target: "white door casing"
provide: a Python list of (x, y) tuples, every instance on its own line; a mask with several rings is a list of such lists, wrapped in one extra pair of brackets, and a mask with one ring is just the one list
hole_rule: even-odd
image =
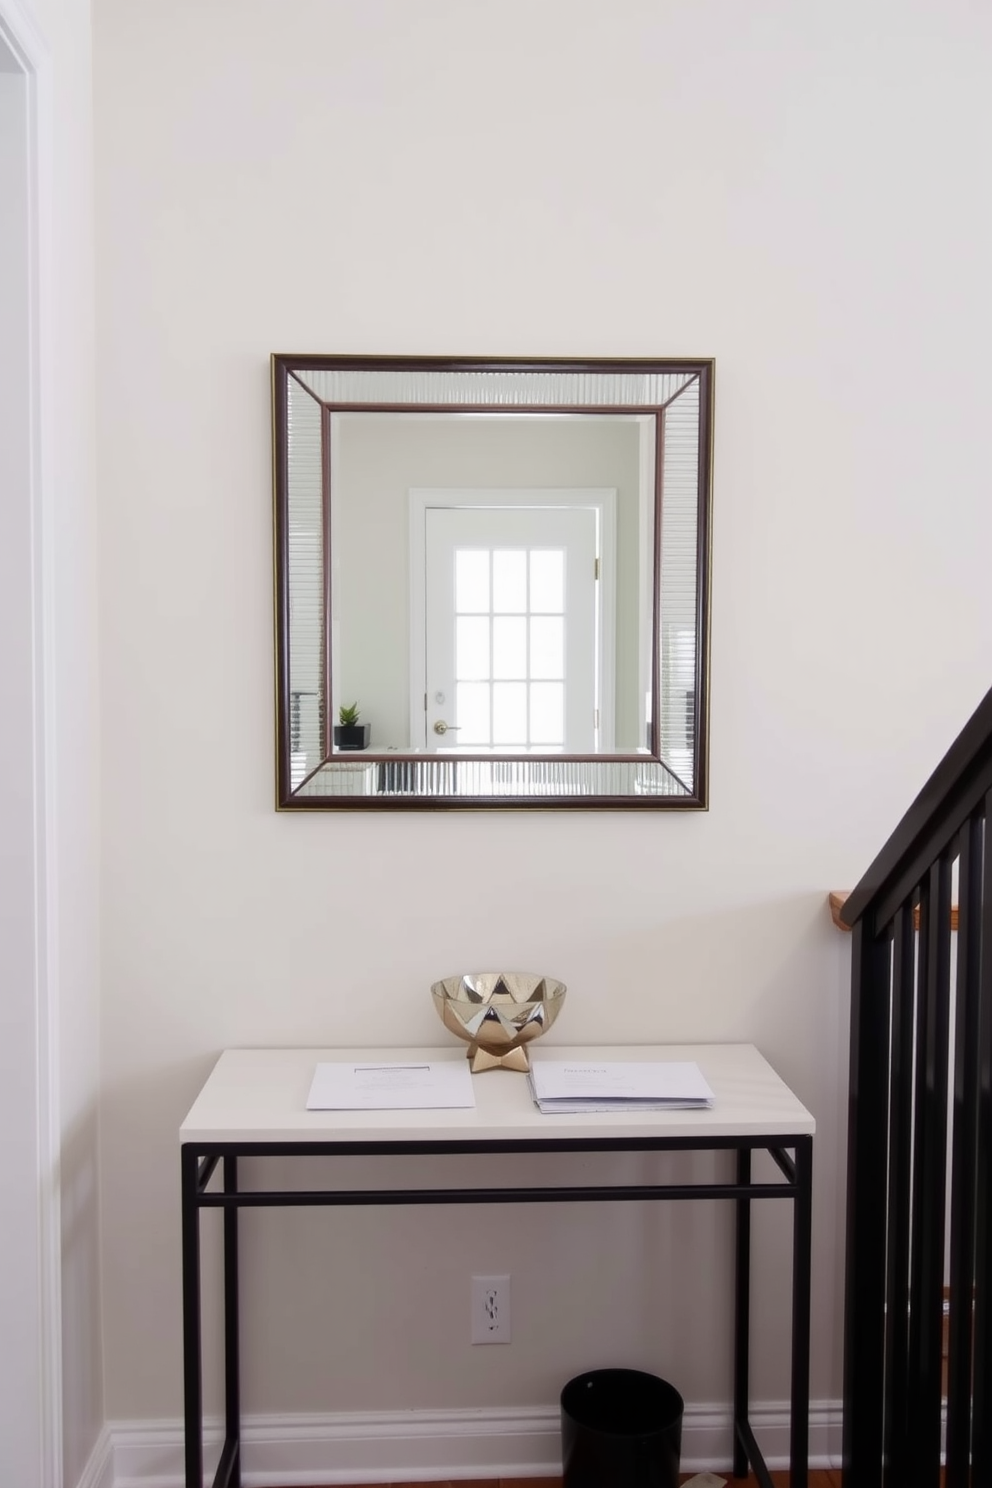
[[(506, 749), (511, 753), (550, 751), (579, 754), (612, 749), (614, 733), (615, 535), (615, 494), (613, 490), (534, 490), (410, 491), (411, 573), (410, 737), (412, 746), (434, 750)], [(521, 646), (526, 632), (528, 661), (507, 671), (492, 653), (493, 669), (483, 663), (477, 680), (456, 679), (456, 632), (464, 636), (480, 626), (480, 644), (496, 646), (498, 634), (518, 630)], [(483, 576), (479, 599), (473, 585), (466, 615), (464, 594), (456, 598), (456, 571), (468, 561), (492, 574), (507, 563), (531, 574), (530, 596), (514, 600), (515, 616), (499, 615), (500, 605)], [(532, 586), (541, 565), (555, 567), (557, 553), (563, 565), (562, 611), (553, 616)], [(495, 732), (472, 730), (457, 715), (457, 696), (464, 702), (470, 693), (491, 716)], [(565, 696), (561, 730), (536, 727), (536, 705), (542, 694), (554, 710), (556, 690)], [(517, 697), (522, 716), (516, 733), (499, 737), (499, 695)], [(554, 642), (556, 626), (564, 640), (560, 664), (540, 667), (536, 651), (541, 631)], [(453, 731), (438, 737), (433, 726), (445, 721)]]
[(0, 1437), (5, 1484), (58, 1488), (62, 1478), (61, 1407), (59, 1136), (54, 769), (52, 731), (54, 672), (50, 618), (53, 508), (50, 480), (50, 260), (51, 110), (49, 57), (32, 20), (16, 0), (0, 0), (0, 695), (0, 925), (0, 1125), (4, 1179), (3, 1264), (0, 1268), (0, 1304), (5, 1344), (0, 1371)]

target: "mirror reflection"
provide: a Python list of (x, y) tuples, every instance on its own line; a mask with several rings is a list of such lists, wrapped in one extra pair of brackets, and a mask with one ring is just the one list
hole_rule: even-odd
[[(275, 477), (279, 805), (705, 805), (706, 642), (711, 363), (501, 363), (279, 356), (273, 358)], [(362, 728), (334, 731), (341, 710), (357, 704)]]

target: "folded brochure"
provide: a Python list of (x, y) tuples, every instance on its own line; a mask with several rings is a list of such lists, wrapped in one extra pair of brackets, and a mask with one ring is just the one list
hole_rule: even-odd
[(533, 1058), (529, 1079), (535, 1101), (542, 1112), (548, 1114), (707, 1108), (713, 1104), (713, 1093), (696, 1063), (687, 1061), (599, 1061), (589, 1062)]

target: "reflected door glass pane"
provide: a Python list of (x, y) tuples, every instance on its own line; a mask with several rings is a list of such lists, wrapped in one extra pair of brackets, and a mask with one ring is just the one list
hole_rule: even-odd
[(458, 736), (446, 745), (458, 749), (489, 747), (508, 750), (530, 748), (561, 750), (564, 746), (565, 618), (564, 613), (565, 553), (564, 549), (456, 549), (455, 681)]
[(457, 741), (454, 747), (487, 745), (492, 744), (490, 722), (490, 685), (485, 682), (457, 682), (456, 687)]
[(497, 745), (521, 745), (527, 740), (527, 684), (522, 682), (498, 682), (493, 684), (493, 743)]
[(534, 618), (531, 622), (530, 645), (530, 675), (535, 678), (564, 680), (564, 621), (562, 617), (543, 616)]
[(494, 550), (493, 555), (493, 610), (500, 613), (524, 613), (527, 608), (527, 553), (523, 550)]
[(530, 608), (532, 612), (549, 613), (564, 613), (564, 554), (562, 550), (547, 549), (530, 551)]
[(535, 744), (561, 747), (564, 743), (564, 684), (559, 682), (534, 682), (530, 688), (530, 739)]
[(457, 681), (488, 679), (490, 675), (490, 622), (488, 617), (458, 615), (456, 619), (456, 677)]
[(527, 675), (527, 622), (525, 618), (513, 616), (497, 616), (493, 622), (493, 676), (502, 679), (524, 679)]
[(487, 613), (490, 609), (490, 580), (489, 553), (485, 550), (463, 550), (455, 552), (455, 608), (457, 613)]

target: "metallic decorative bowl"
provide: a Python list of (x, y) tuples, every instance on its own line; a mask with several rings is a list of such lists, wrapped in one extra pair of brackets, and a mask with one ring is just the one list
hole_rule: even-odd
[(470, 973), (444, 979), (433, 984), (431, 991), (435, 1005), (445, 1027), (458, 1037), (469, 1042), (468, 1054), (473, 1072), (500, 1067), (522, 1071), (531, 1068), (526, 1045), (550, 1028), (562, 1007), (566, 991), (564, 983), (543, 975), (524, 973)]

